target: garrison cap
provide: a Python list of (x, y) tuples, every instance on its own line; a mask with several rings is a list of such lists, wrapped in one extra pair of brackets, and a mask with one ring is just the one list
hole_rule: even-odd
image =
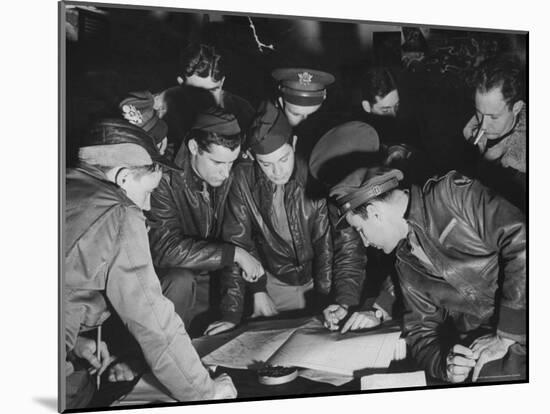
[(399, 186), (399, 181), (403, 180), (403, 173), (399, 170), (381, 166), (366, 168), (361, 168), (356, 170), (330, 189), (330, 197), (334, 199), (339, 210), (340, 217), (338, 223), (345, 217), (348, 212), (352, 211), (373, 199)]
[(256, 154), (270, 154), (285, 144), (289, 142), (292, 136), (292, 128), (283, 112), (270, 101), (263, 101), (260, 106), (250, 128), (248, 136), (248, 143), (251, 151)]
[(334, 185), (347, 175), (358, 168), (380, 163), (379, 159), (380, 142), (378, 134), (372, 126), (360, 121), (351, 121), (340, 125), (330, 130), (321, 137), (311, 152), (309, 163), (310, 172), (314, 178), (328, 185)]
[(315, 106), (323, 103), (326, 97), (326, 87), (334, 82), (336, 78), (331, 74), (326, 72), (305, 68), (279, 68), (272, 71), (272, 77), (279, 82), (279, 88), (284, 100), (292, 104), (303, 106)]
[(227, 136), (238, 135), (241, 131), (238, 122), (235, 116), (219, 107), (212, 107), (198, 114), (198, 115), (192, 128), (215, 133), (219, 135)]

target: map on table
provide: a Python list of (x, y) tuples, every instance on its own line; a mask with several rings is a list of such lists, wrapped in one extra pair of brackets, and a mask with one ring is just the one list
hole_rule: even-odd
[(208, 365), (218, 365), (231, 368), (244, 369), (254, 369), (266, 363), (275, 366), (291, 366), (312, 369), (342, 375), (349, 376), (366, 368), (387, 368), (392, 360), (395, 348), (401, 332), (396, 326), (384, 327), (367, 332), (342, 334), (338, 332), (331, 332), (324, 328), (319, 320), (313, 319), (296, 328), (245, 332), (206, 356), (201, 360)]

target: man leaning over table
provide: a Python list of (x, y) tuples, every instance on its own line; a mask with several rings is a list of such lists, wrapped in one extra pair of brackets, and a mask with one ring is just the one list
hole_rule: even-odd
[(405, 338), (415, 361), (429, 376), (454, 383), (477, 380), (483, 367), (492, 360), (498, 377), (516, 380), (524, 378), (526, 354), (526, 230), (525, 219), (520, 210), (478, 182), (456, 172), (428, 180), (423, 186), (400, 187), (399, 183), (403, 178), (401, 171), (385, 167), (360, 168), (332, 187), (330, 194), (336, 201), (341, 215), (357, 232), (366, 246), (372, 246), (389, 253), (395, 250), (397, 271), (405, 304), (404, 327)]
[[(152, 262), (143, 210), (150, 209), (150, 195), (161, 179), (163, 166), (177, 170), (174, 165), (162, 158), (152, 138), (141, 129), (123, 120), (102, 120), (92, 127), (79, 151), (80, 162), (77, 168), (68, 170), (66, 181), (66, 206), (64, 298), (65, 345), (67, 354), (65, 408), (85, 408), (92, 398), (94, 391), (89, 370), (101, 373), (112, 362), (107, 344), (99, 339), (100, 326), (115, 312), (138, 342), (149, 368), (175, 399), (182, 401), (235, 398), (236, 392), (231, 379), (225, 375), (212, 379), (196, 354), (181, 318), (175, 313), (173, 304), (162, 295), (161, 287)], [(102, 361), (97, 359), (98, 344)], [(109, 375), (109, 380), (120, 380)], [(93, 336), (96, 329), (98, 337)]]

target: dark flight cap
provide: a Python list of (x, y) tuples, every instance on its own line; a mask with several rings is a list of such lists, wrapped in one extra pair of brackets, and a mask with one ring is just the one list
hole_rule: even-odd
[(279, 82), (279, 88), (284, 100), (292, 104), (303, 106), (315, 106), (323, 103), (326, 97), (326, 87), (334, 82), (336, 78), (331, 74), (326, 72), (305, 68), (279, 68), (272, 71), (272, 77)]
[(250, 128), (248, 136), (248, 141), (251, 151), (257, 154), (270, 154), (282, 146), (290, 141), (292, 134), (292, 128), (283, 112), (272, 103), (268, 101), (263, 101), (260, 106)]
[(352, 211), (371, 200), (393, 189), (398, 187), (399, 183), (403, 178), (403, 173), (399, 170), (381, 166), (377, 166), (369, 168), (361, 168), (355, 171), (331, 188), (330, 195), (335, 201), (338, 207), (340, 215), (338, 223), (345, 217), (348, 212)]
[(237, 120), (234, 115), (225, 111), (219, 107), (212, 107), (198, 114), (198, 115), (192, 129), (197, 129), (205, 131), (213, 132), (219, 135), (227, 136), (238, 135), (241, 131)]

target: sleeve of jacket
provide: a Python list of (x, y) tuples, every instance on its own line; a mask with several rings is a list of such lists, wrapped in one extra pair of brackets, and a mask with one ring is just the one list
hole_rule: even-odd
[(148, 244), (148, 238), (143, 215), (136, 208), (121, 208), (119, 231), (117, 237), (118, 243), (108, 270), (106, 290), (106, 294), (113, 307), (141, 347), (146, 361), (152, 372), (177, 400), (184, 401), (212, 399), (214, 394), (214, 384), (207, 371), (203, 366), (192, 344), (181, 319), (176, 314), (172, 303), (162, 295), (160, 283), (154, 270)]
[(499, 305), (497, 331), (503, 336), (520, 343), (525, 343), (526, 335), (526, 228), (524, 215), (519, 209), (503, 198), (496, 195), (476, 180), (467, 180), (463, 183), (461, 174), (455, 173), (447, 182), (449, 194), (454, 197), (455, 207), (475, 230), (485, 244), (498, 253), (502, 276), (499, 290), (500, 298), (495, 302)]
[(406, 311), (404, 315), (403, 322), (405, 337), (407, 344), (411, 351), (411, 357), (430, 376), (434, 378), (445, 379), (445, 360), (448, 350), (442, 349), (442, 345), (440, 341), (438, 332), (445, 319), (444, 311), (433, 304), (433, 302), (425, 292), (416, 288), (405, 279), (401, 281), (403, 293), (403, 298)]
[(354, 229), (348, 226), (339, 230), (336, 226), (338, 218), (337, 208), (330, 202), (328, 206), (334, 248), (333, 253), (333, 293), (335, 302), (342, 305), (353, 306), (358, 305), (365, 278), (365, 270), (367, 262), (366, 250), (362, 243), (358, 234)]
[(314, 271), (316, 288), (318, 292), (327, 295), (330, 293), (332, 281), (333, 250), (332, 237), (329, 224), (327, 204), (325, 199), (321, 199), (314, 202), (314, 206), (316, 211), (316, 216), (313, 221), (312, 234), (312, 241), (314, 252)]
[[(245, 200), (246, 183), (240, 176), (236, 176), (231, 185), (226, 203), (226, 210), (224, 215), (223, 232), (223, 240), (241, 248), (250, 253), (258, 259), (260, 258), (256, 249), (252, 234), (252, 225), (251, 214)], [(223, 320), (230, 321), (234, 323), (238, 323), (242, 317), (246, 282), (242, 279), (240, 268), (236, 265), (224, 268), (221, 275), (221, 291), (222, 298), (220, 307)], [(255, 284), (250, 284), (251, 287), (259, 288), (265, 290), (265, 275)]]
[(217, 270), (232, 264), (234, 259), (234, 246), (226, 243), (219, 243), (186, 235), (183, 229), (183, 225), (180, 221), (180, 214), (170, 184), (165, 176), (152, 194), (151, 199), (151, 210), (147, 215), (151, 222), (150, 239), (150, 246), (155, 266), (162, 268), (179, 267), (208, 271)]

